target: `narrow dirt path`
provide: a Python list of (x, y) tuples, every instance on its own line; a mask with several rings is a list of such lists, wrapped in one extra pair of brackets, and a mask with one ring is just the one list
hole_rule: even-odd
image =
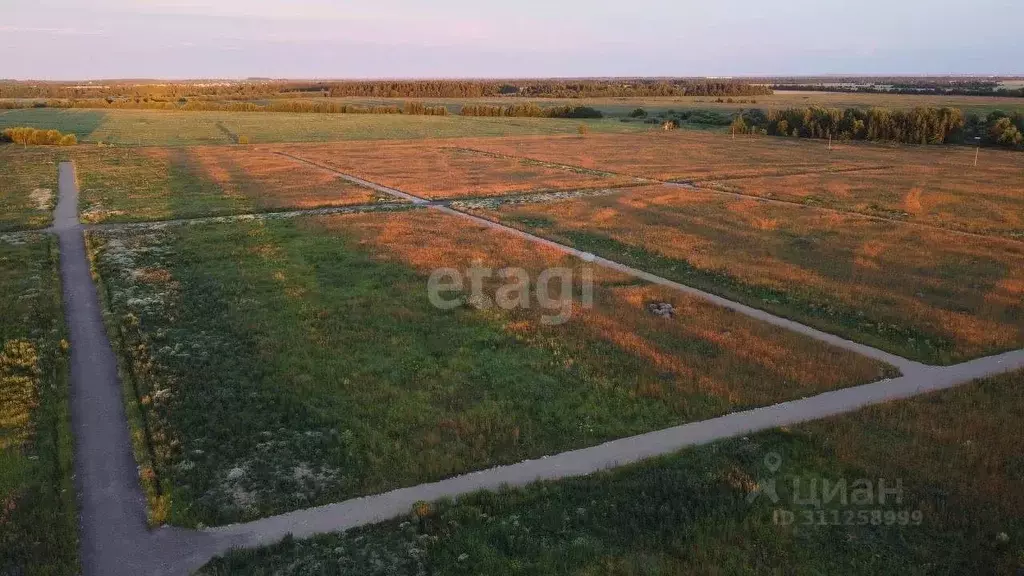
[(78, 193), (73, 165), (65, 162), (59, 168), (59, 201), (54, 216), (54, 230), (58, 236), (64, 305), (70, 343), (70, 396), (72, 429), (75, 437), (74, 473), (80, 514), (79, 527), (82, 568), (85, 576), (107, 576), (153, 574), (184, 574), (187, 568), (225, 549), (229, 543), (213, 535), (167, 528), (150, 531), (147, 525), (146, 502), (139, 484), (115, 357), (108, 339), (77, 213)]
[(388, 203), (363, 204), (278, 211), (253, 212), (215, 216), (202, 216), (187, 218), (175, 218), (164, 220), (150, 220), (134, 222), (118, 222), (91, 224), (83, 225), (84, 230), (157, 229), (164, 227), (200, 224), (208, 224), (264, 220), (289, 219), (298, 217), (373, 212), (398, 211), (423, 207), (407, 203), (392, 202)]

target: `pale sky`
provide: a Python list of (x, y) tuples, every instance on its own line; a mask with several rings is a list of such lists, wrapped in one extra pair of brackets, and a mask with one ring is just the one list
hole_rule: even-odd
[(69, 79), (124, 78), (242, 78), (246, 77), (333, 78), (780, 75), (841, 74), (1024, 74), (1024, 1), (1018, 0), (522, 0), (501, 3), (482, 0), (185, 0), (0, 0), (0, 78)]

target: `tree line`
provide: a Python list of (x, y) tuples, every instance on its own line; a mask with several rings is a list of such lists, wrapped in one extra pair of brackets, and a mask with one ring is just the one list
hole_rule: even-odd
[(77, 138), (75, 134), (65, 134), (53, 129), (47, 130), (28, 127), (11, 127), (3, 130), (0, 134), (0, 142), (6, 142), (26, 145), (50, 145), (67, 146), (77, 144)]
[(772, 94), (771, 88), (763, 84), (721, 79), (663, 79), (635, 78), (631, 79), (576, 79), (570, 80), (548, 79), (492, 80), (383, 80), (319, 82), (270, 80), (185, 82), (126, 82), (86, 83), (19, 81), (0, 82), (0, 98), (82, 99), (91, 100), (96, 98), (143, 99), (171, 101), (181, 98), (206, 98), (248, 100), (283, 97), (302, 97), (441, 98), (515, 97), (538, 98), (646, 97), (659, 96), (754, 96)]
[(976, 82), (955, 85), (924, 84), (862, 85), (830, 85), (808, 84), (775, 84), (771, 86), (774, 91), (808, 91), (883, 94), (918, 95), (947, 95), (970, 96), (1015, 97), (1024, 97), (1024, 88), (1002, 88), (999, 83), (991, 82)]
[(908, 110), (895, 110), (884, 108), (871, 108), (866, 110), (855, 108), (842, 109), (813, 106), (766, 112), (760, 109), (747, 110), (736, 116), (731, 125), (733, 133), (759, 133), (771, 135), (810, 138), (831, 138), (839, 140), (870, 140), (911, 144), (976, 143), (1012, 147), (1021, 145), (1024, 131), (1024, 116), (1018, 113), (1011, 115), (996, 111), (984, 117), (973, 114), (966, 117), (960, 109), (947, 107), (919, 107)]
[(591, 107), (583, 106), (564, 106), (542, 107), (532, 103), (505, 106), (469, 104), (461, 106), (459, 114), (463, 116), (492, 117), (524, 117), (547, 118), (569, 118), (573, 119), (596, 118), (603, 118), (602, 112)]
[(422, 115), (448, 115), (448, 109), (443, 106), (428, 106), (418, 102), (407, 102), (402, 105), (359, 105), (326, 100), (272, 100), (263, 105), (254, 102), (230, 101), (225, 102), (182, 98), (176, 101), (141, 99), (117, 99), (108, 97), (87, 99), (56, 99), (32, 102), (0, 102), (0, 108), (51, 108), (70, 109), (74, 108), (97, 109), (143, 109), (193, 111), (323, 113), (342, 114), (399, 114)]

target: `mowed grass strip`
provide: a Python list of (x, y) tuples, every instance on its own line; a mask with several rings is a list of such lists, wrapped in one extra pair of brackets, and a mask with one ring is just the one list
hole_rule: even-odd
[(493, 196), (505, 194), (622, 186), (634, 182), (634, 178), (561, 169), (523, 160), (484, 155), (457, 148), (458, 140), (423, 143), (411, 142), (379, 143), (339, 143), (311, 146), (277, 147), (282, 151), (376, 183), (395, 188), (411, 194), (434, 199)]
[(828, 172), (783, 176), (765, 176), (705, 182), (701, 185), (719, 190), (862, 213), (897, 220), (926, 224), (961, 231), (1024, 238), (1024, 155), (1013, 151), (983, 150), (977, 167), (973, 167), (975, 150), (959, 147), (905, 147), (890, 149), (878, 147), (844, 145), (835, 147), (834, 153), (838, 159), (869, 156), (876, 163), (892, 165), (890, 169), (857, 171), (853, 173)]
[[(464, 288), (463, 303), (450, 310), (437, 310), (427, 298), (427, 277), (436, 268), (523, 266), (535, 280), (546, 267), (571, 267), (577, 298), (582, 290), (582, 263), (515, 237), (482, 230), (454, 216), (423, 210), (409, 213), (350, 215), (146, 231), (92, 231), (88, 239), (103, 286), (112, 336), (121, 359), (124, 380), (140, 411), (136, 424), (155, 523), (216, 524), (249, 519), (432, 480), (836, 388), (874, 381), (894, 373), (894, 369), (661, 288), (637, 284), (629, 277), (595, 270), (594, 308), (573, 307), (569, 322), (549, 327), (542, 319), (558, 312), (536, 306), (510, 311), (484, 306)], [(649, 303), (672, 303), (674, 318), (651, 315)], [(494, 278), (482, 285), (491, 297), (500, 286)]]
[[(1024, 416), (1024, 373), (1019, 372), (921, 398), (888, 404), (786, 430), (773, 431), (688, 450), (672, 456), (582, 478), (541, 482), (522, 489), (471, 495), (458, 500), (418, 505), (406, 518), (301, 541), (291, 539), (259, 550), (237, 551), (209, 563), (200, 575), (352, 573), (372, 575), (453, 574), (913, 574), (1012, 574), (1024, 568), (1024, 462), (1019, 451), (1024, 429), (1017, 425)], [(801, 500), (825, 500), (824, 485), (846, 484), (819, 508)], [(870, 482), (870, 501), (852, 499), (857, 482)], [(894, 493), (879, 498), (879, 488), (901, 487), (899, 501)], [(792, 514), (792, 524), (776, 522), (780, 512)], [(765, 466), (768, 454), (778, 455), (774, 470)], [(773, 486), (778, 502), (768, 497)]]
[(57, 249), (55, 239), (29, 232), (0, 237), (0, 574), (71, 575), (79, 573), (75, 495), (71, 477), (72, 440), (69, 428), (67, 371)]
[(52, 221), (52, 211), (56, 204), (57, 160), (59, 153), (52, 147), (34, 147), (28, 148), (11, 144), (0, 144), (0, 232), (12, 230), (46, 228)]
[(729, 134), (688, 130), (674, 130), (618, 135), (595, 134), (584, 137), (559, 136), (464, 140), (459, 145), (482, 151), (640, 177), (664, 180), (703, 180), (839, 170), (877, 166), (879, 158), (838, 157), (830, 153), (822, 142), (787, 138), (737, 136), (734, 140)]
[(170, 148), (132, 148), (79, 146), (72, 153), (81, 187), (82, 220), (93, 223), (161, 220), (293, 209), (303, 209), (376, 203), (382, 200), (395, 201), (369, 189), (348, 182), (326, 172), (298, 163), (267, 150), (249, 146)]
[(948, 364), (1024, 346), (1024, 244), (1009, 239), (959, 236), (945, 231), (889, 223), (868, 218), (725, 196), (708, 191), (686, 190), (664, 186), (639, 188), (614, 195), (478, 210), (480, 214), (671, 279), (709, 291), (903, 356), (930, 363)]

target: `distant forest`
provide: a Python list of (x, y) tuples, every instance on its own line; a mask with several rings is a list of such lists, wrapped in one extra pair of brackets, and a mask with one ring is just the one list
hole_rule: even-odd
[(363, 81), (330, 81), (324, 82), (260, 80), (229, 82), (199, 81), (169, 83), (120, 81), (90, 83), (44, 82), (0, 82), (0, 98), (53, 99), (89, 99), (100, 98), (163, 102), (173, 102), (183, 98), (211, 98), (231, 100), (251, 100), (292, 97), (441, 98), (513, 97), (536, 98), (652, 97), (657, 96), (755, 96), (772, 94), (772, 89), (765, 85), (731, 80), (683, 79), (585, 79), (580, 80), (467, 80)]
[(1013, 77), (999, 78), (954, 77), (916, 77), (868, 78), (849, 77), (842, 78), (763, 79), (776, 91), (811, 91), (857, 93), (874, 93), (924, 95), (942, 95), (1024, 97), (1024, 88), (1003, 88), (1003, 80), (1021, 80)]

